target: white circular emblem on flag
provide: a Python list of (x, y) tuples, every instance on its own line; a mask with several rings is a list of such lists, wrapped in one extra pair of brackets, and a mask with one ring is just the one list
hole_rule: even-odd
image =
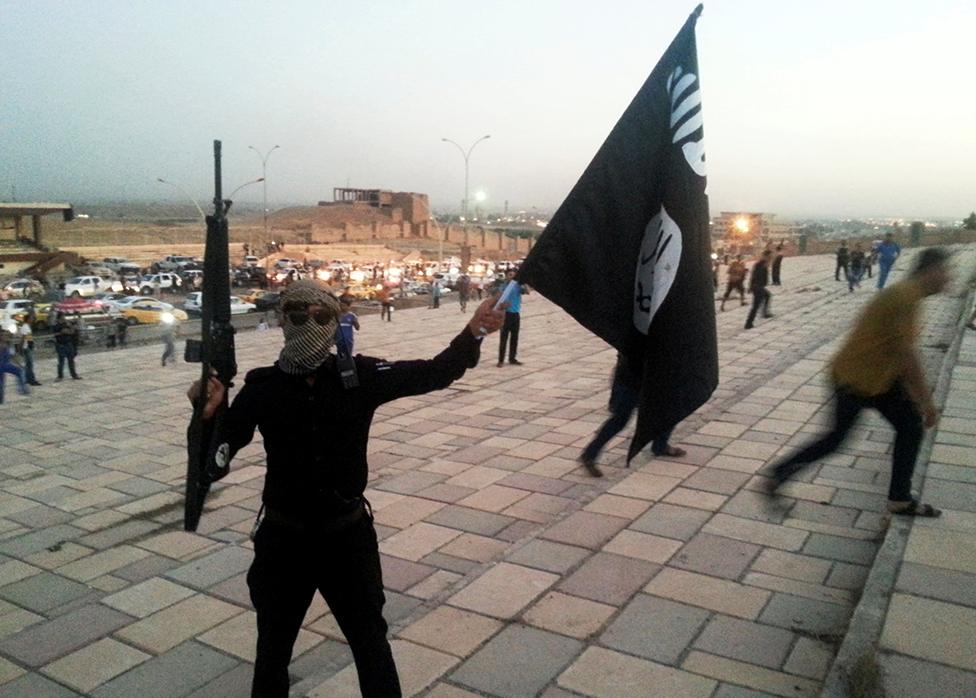
[(682, 245), (682, 234), (679, 227), (662, 205), (660, 213), (654, 216), (646, 226), (637, 262), (635, 285), (633, 319), (636, 329), (646, 335), (657, 311), (667, 296), (676, 276), (681, 257)]

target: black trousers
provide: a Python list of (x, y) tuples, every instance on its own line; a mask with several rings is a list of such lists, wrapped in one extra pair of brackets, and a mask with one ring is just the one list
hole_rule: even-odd
[(746, 328), (753, 326), (755, 318), (761, 307), (762, 308), (764, 317), (768, 317), (770, 313), (769, 307), (771, 296), (770, 292), (764, 288), (751, 291), (753, 298), (753, 303), (746, 321)]
[(255, 558), (247, 576), (251, 599), (257, 613), (258, 637), (252, 698), (287, 698), (289, 688), (288, 667), (296, 638), (316, 590), (323, 596), (348, 642), (355, 660), (362, 696), (366, 698), (398, 698), (401, 692), (395, 664), (387, 637), (387, 625), (381, 613), (385, 600), (376, 534), (371, 519), (366, 516), (343, 530), (327, 533), (311, 533), (264, 520), (254, 540)]
[(892, 463), (892, 472), (888, 499), (895, 502), (905, 502), (911, 500), (911, 484), (916, 459), (924, 432), (921, 416), (900, 382), (896, 382), (893, 387), (881, 395), (869, 397), (858, 395), (842, 387), (837, 387), (834, 399), (834, 424), (832, 430), (791, 457), (777, 464), (774, 469), (776, 479), (782, 481), (814, 462), (830, 454), (840, 447), (862, 409), (869, 407), (877, 409), (895, 429), (896, 433)]
[(837, 262), (835, 270), (835, 280), (841, 280), (840, 273), (842, 269), (844, 273), (844, 278), (846, 281), (848, 274), (848, 262)]
[(499, 363), (505, 362), (506, 344), (508, 345), (508, 356), (510, 362), (516, 360), (520, 325), (520, 313), (506, 312), (504, 322), (500, 332), (499, 359)]
[(727, 282), (725, 293), (722, 299), (722, 307), (724, 307), (724, 303), (728, 300), (734, 291), (737, 291), (740, 297), (740, 303), (744, 305), (745, 304), (744, 297), (745, 293), (744, 284), (744, 280), (740, 280), (736, 283), (731, 281)]

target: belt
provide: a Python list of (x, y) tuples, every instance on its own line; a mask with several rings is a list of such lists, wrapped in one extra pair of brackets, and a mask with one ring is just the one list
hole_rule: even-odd
[(366, 514), (366, 505), (361, 501), (355, 508), (348, 512), (335, 516), (331, 516), (311, 521), (291, 516), (271, 507), (265, 507), (264, 514), (264, 520), (270, 523), (303, 532), (328, 533), (342, 530), (361, 520)]

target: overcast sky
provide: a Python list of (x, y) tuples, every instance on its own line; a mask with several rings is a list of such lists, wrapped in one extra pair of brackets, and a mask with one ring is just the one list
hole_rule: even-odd
[[(459, 0), (218, 2), (0, 0), (0, 199), (8, 199), (14, 184), (18, 200), (177, 200), (180, 194), (156, 182), (158, 176), (178, 182), (202, 202), (212, 197), (211, 139), (223, 139), (226, 189), (261, 175), (260, 160), (249, 144), (263, 151), (280, 144), (268, 162), (270, 202), (310, 202), (330, 198), (334, 185), (428, 192), (435, 209), (457, 208), (463, 195), (463, 157), (442, 136), (467, 145), (484, 134), (492, 134), (471, 156), (471, 191), (483, 190), (494, 208), (554, 208), (562, 201), (691, 10), (694, 1)], [(963, 216), (976, 207), (976, 97), (972, 43), (976, 6), (971, 0), (784, 2), (780, 0), (711, 0), (697, 25), (711, 209), (763, 210), (788, 215)], [(238, 194), (238, 201), (260, 202), (260, 184)]]

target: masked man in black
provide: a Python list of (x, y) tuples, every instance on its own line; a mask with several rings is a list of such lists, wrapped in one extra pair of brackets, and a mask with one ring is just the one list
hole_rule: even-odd
[[(340, 310), (339, 301), (325, 284), (310, 279), (291, 283), (282, 294), (282, 326), (286, 342), (275, 365), (251, 370), (226, 414), (221, 440), (227, 443), (231, 456), (251, 441), (256, 426), (263, 436), (268, 465), (263, 494), (263, 518), (254, 537), (255, 558), (246, 579), (257, 614), (258, 636), (252, 698), (287, 698), (289, 685), (288, 669), (294, 642), (317, 589), (327, 602), (354, 655), (362, 696), (390, 698), (402, 695), (382, 613), (384, 594), (377, 540), (369, 507), (363, 495), (367, 482), (367, 443), (372, 416), (379, 406), (395, 399), (445, 388), (478, 363), (482, 336), (498, 329), (504, 321), (504, 310), (493, 310), (492, 301), (485, 301), (448, 347), (431, 360), (389, 361), (360, 355), (355, 357), (355, 387), (342, 377), (333, 353)], [(224, 386), (211, 378), (204, 417), (210, 419), (223, 398)], [(191, 399), (200, 392), (198, 382), (190, 390)]]

